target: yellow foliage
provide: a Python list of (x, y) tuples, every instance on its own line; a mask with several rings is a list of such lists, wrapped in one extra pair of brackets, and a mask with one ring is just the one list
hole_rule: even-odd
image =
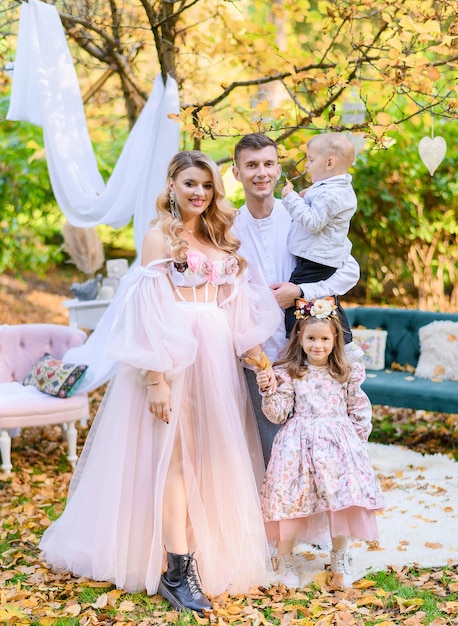
[(385, 604), (383, 600), (379, 597), (378, 596), (369, 594), (356, 599), (356, 603), (358, 607), (363, 606), (367, 606), (369, 605), (383, 607)]
[(438, 69), (431, 65), (429, 66), (428, 66), (426, 70), (428, 78), (433, 81), (436, 81), (440, 79), (441, 75)]
[(432, 20), (428, 20), (424, 23), (423, 28), (424, 32), (439, 34), (440, 34), (441, 30), (441, 25), (439, 21), (430, 19)]
[(255, 108), (258, 113), (264, 113), (270, 110), (271, 108), (271, 104), (269, 100), (265, 99), (266, 100), (262, 100), (257, 103)]
[(327, 127), (328, 126), (328, 122), (325, 118), (321, 117), (319, 118), (314, 118), (313, 121), (313, 126), (318, 129), (323, 129)]
[(377, 115), (377, 121), (380, 125), (384, 125), (385, 126), (391, 123), (391, 116), (388, 114), (384, 112), (379, 112)]
[(363, 578), (353, 583), (353, 587), (357, 589), (366, 589), (377, 586), (376, 585), (376, 583), (377, 582), (366, 579)]
[(19, 617), (25, 617), (24, 612), (19, 608), (9, 605), (0, 608), (0, 620), (5, 620), (5, 623), (11, 623), (10, 620)]
[(413, 610), (420, 607), (424, 604), (424, 600), (420, 598), (405, 598), (395, 595), (393, 598), (397, 603), (400, 606), (401, 610)]
[(385, 126), (377, 125), (373, 125), (372, 124), (371, 129), (376, 136), (377, 138), (381, 137), (384, 133), (386, 129), (385, 130)]

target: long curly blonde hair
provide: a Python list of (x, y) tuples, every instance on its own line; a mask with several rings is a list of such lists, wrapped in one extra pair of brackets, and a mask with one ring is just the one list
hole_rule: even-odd
[[(177, 153), (172, 159), (167, 169), (167, 179), (175, 180), (179, 173), (191, 167), (196, 167), (207, 170), (211, 174), (213, 182), (213, 198), (210, 204), (200, 217), (198, 229), (201, 237), (207, 240), (216, 247), (237, 259), (240, 272), (246, 267), (246, 260), (237, 253), (241, 242), (232, 234), (231, 230), (236, 214), (236, 210), (225, 197), (224, 184), (216, 163), (205, 154), (197, 150), (190, 150)], [(167, 238), (169, 242), (171, 258), (176, 262), (181, 263), (186, 261), (186, 254), (190, 244), (183, 238), (184, 228), (181, 218), (172, 215), (170, 199), (170, 191), (168, 187), (158, 196), (156, 203), (158, 217), (150, 223), (160, 230)]]
[(335, 338), (334, 346), (332, 351), (329, 356), (328, 362), (330, 375), (340, 383), (344, 383), (348, 381), (352, 372), (352, 366), (345, 356), (343, 333), (339, 318), (335, 314), (329, 318), (322, 319), (311, 316), (306, 319), (298, 319), (291, 333), (289, 341), (280, 358), (274, 365), (281, 365), (285, 366), (288, 373), (292, 378), (302, 378), (307, 372), (308, 366), (305, 353), (302, 347), (301, 339), (307, 327), (316, 323), (324, 322), (330, 325), (333, 331)]

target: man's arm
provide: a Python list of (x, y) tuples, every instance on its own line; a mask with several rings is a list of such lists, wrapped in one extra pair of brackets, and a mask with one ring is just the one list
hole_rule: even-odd
[(314, 283), (304, 283), (297, 285), (287, 282), (270, 285), (279, 306), (285, 309), (295, 304), (295, 299), (300, 297), (299, 287), (301, 288), (306, 299), (310, 300), (331, 295), (342, 295), (346, 293), (356, 285), (360, 276), (359, 263), (350, 255), (344, 266), (336, 271), (331, 277), (325, 280)]
[(306, 283), (300, 285), (304, 293), (304, 297), (310, 300), (314, 298), (319, 298), (331, 295), (342, 295), (346, 293), (358, 283), (360, 276), (360, 268), (358, 262), (350, 255), (342, 268), (337, 269), (335, 273), (328, 279), (314, 283)]

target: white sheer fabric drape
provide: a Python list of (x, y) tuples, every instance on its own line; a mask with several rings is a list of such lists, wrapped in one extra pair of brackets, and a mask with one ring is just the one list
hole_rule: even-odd
[(106, 186), (99, 172), (87, 127), (78, 81), (61, 22), (55, 7), (36, 0), (22, 4), (11, 98), (7, 118), (11, 120), (24, 120), (42, 126), (50, 177), (56, 200), (68, 220), (75, 226), (89, 227), (104, 223), (117, 228), (127, 224), (134, 215), (135, 242), (138, 250), (154, 211), (154, 201), (164, 185), (168, 163), (179, 147), (179, 125), (166, 116), (179, 111), (177, 83), (169, 76), (165, 86), (160, 75), (155, 81), (151, 95), (127, 140), (114, 170)]
[[(119, 229), (134, 218), (134, 232), (136, 249), (140, 251), (143, 238), (151, 220), (155, 215), (155, 199), (165, 186), (167, 165), (179, 148), (179, 125), (167, 116), (179, 113), (178, 84), (169, 76), (165, 86), (160, 75), (154, 82), (152, 93), (128, 137), (110, 179), (105, 184), (98, 169), (86, 122), (78, 81), (61, 22), (55, 7), (37, 0), (22, 3), (11, 98), (7, 119), (27, 121), (42, 126), (49, 173), (53, 191), (60, 208), (70, 223), (79, 227), (92, 227), (103, 223)], [(112, 364), (102, 358), (108, 341), (108, 323), (111, 305), (84, 347), (72, 351), (63, 358), (90, 365), (91, 375), (84, 384), (86, 392), (107, 381), (113, 372)]]

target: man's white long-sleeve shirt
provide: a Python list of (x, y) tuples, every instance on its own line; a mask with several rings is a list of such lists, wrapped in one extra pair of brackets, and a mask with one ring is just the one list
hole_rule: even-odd
[[(287, 238), (291, 223), (291, 218), (280, 200), (276, 199), (271, 214), (267, 217), (259, 219), (253, 217), (245, 204), (240, 208), (233, 229), (234, 235), (241, 240), (240, 254), (247, 259), (250, 280), (258, 284), (270, 287), (273, 283), (288, 282), (297, 260), (289, 251), (287, 245)], [(355, 286), (360, 276), (358, 263), (350, 256), (346, 264), (329, 278), (325, 281), (300, 285), (304, 293), (304, 297), (310, 300), (331, 295), (342, 295)], [(265, 344), (264, 349), (271, 361), (275, 361), (287, 342), (283, 320), (274, 334)]]

